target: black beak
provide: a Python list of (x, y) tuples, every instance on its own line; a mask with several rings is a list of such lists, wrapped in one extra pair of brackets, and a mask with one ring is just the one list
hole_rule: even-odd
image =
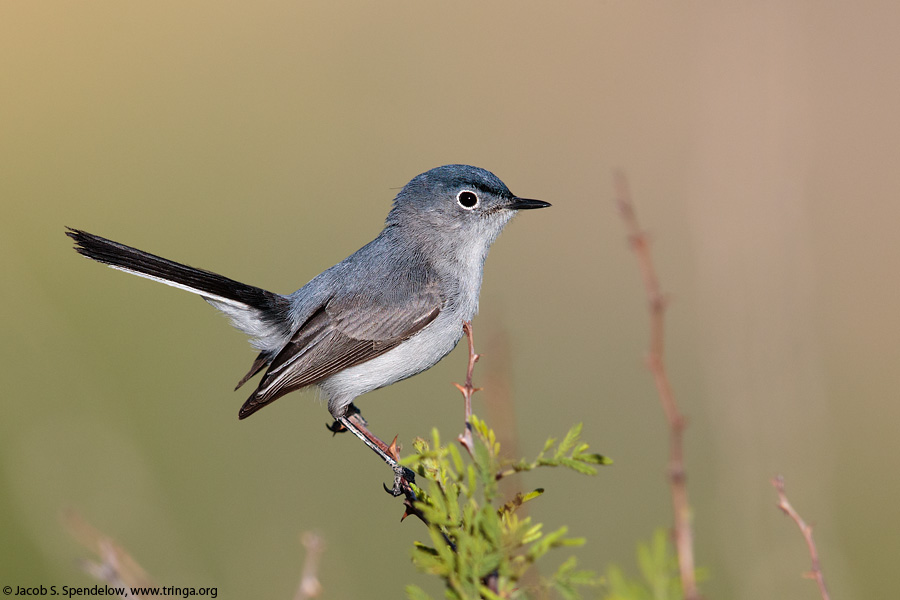
[(539, 200), (513, 197), (507, 207), (512, 210), (536, 209), (550, 207), (550, 203)]

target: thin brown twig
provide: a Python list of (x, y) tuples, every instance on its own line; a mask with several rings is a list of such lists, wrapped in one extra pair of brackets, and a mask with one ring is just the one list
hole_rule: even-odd
[[(96, 579), (118, 589), (125, 589), (119, 597), (133, 599), (139, 596), (130, 593), (131, 588), (145, 588), (152, 587), (153, 583), (145, 571), (129, 553), (111, 538), (91, 525), (78, 513), (72, 509), (66, 509), (62, 515), (63, 524), (69, 532), (81, 545), (95, 553), (99, 558), (99, 562), (87, 559), (79, 561), (82, 569)], [(140, 598), (146, 599), (160, 596), (144, 594)]]
[(464, 386), (454, 382), (455, 387), (461, 392), (464, 398), (465, 424), (464, 432), (457, 437), (459, 443), (464, 446), (471, 456), (474, 447), (473, 442), (471, 421), (472, 413), (472, 404), (471, 406), (472, 395), (481, 389), (473, 386), (473, 376), (475, 363), (479, 360), (480, 355), (476, 354), (474, 348), (474, 336), (471, 321), (464, 322), (463, 328), (468, 340), (468, 348), (469, 354), (466, 379)]
[(674, 517), (674, 537), (684, 598), (688, 600), (696, 600), (700, 598), (696, 580), (690, 505), (688, 499), (683, 450), (683, 433), (686, 426), (685, 418), (679, 411), (665, 367), (664, 356), (664, 324), (666, 299), (662, 293), (651, 255), (649, 237), (639, 224), (631, 197), (627, 179), (623, 173), (618, 171), (613, 174), (617, 206), (628, 231), (630, 245), (638, 260), (648, 300), (651, 325), (649, 348), (646, 360), (649, 369), (653, 375), (659, 398), (669, 426), (669, 451), (668, 476), (671, 492)]
[(294, 600), (306, 600), (319, 597), (322, 591), (322, 586), (318, 578), (319, 561), (324, 550), (324, 539), (319, 535), (312, 532), (304, 532), (301, 536), (301, 542), (306, 550), (300, 581)]
[[(471, 321), (466, 321), (463, 325), (463, 329), (467, 337), (468, 343), (468, 358), (466, 378), (464, 385), (454, 383), (455, 387), (461, 392), (464, 398), (464, 409), (465, 423), (464, 432), (457, 437), (458, 442), (466, 448), (470, 456), (474, 456), (474, 445), (471, 420), (472, 414), (472, 395), (481, 389), (474, 387), (473, 382), (474, 366), (481, 356), (474, 351), (474, 335)], [(482, 583), (490, 590), (496, 594), (498, 591), (499, 573), (495, 570), (482, 578)], [(447, 540), (451, 547), (455, 550), (455, 544)]]
[[(474, 351), (474, 336), (471, 321), (463, 323), (463, 328), (468, 340), (468, 350), (469, 354), (467, 368), (466, 379), (464, 385), (454, 383), (455, 387), (461, 392), (464, 398), (464, 415), (465, 421), (464, 432), (457, 437), (458, 442), (466, 449), (470, 456), (474, 456), (474, 444), (471, 421), (472, 413), (472, 395), (481, 389), (474, 387), (473, 382), (474, 366), (481, 356)], [(426, 526), (430, 527), (430, 523), (415, 503), (417, 499), (414, 491), (411, 488), (404, 490), (405, 497), (404, 502), (405, 511), (400, 521), (411, 515), (415, 516), (421, 520)], [(455, 549), (455, 545), (447, 538), (447, 543)]]
[(812, 566), (811, 570), (806, 576), (815, 580), (818, 586), (822, 600), (829, 600), (830, 597), (826, 587), (817, 550), (813, 538), (812, 531), (812, 527), (805, 522), (791, 505), (785, 493), (784, 480), (783, 476), (779, 475), (770, 481), (777, 491), (779, 500), (777, 506), (796, 523), (802, 534), (806, 542), (811, 560)]

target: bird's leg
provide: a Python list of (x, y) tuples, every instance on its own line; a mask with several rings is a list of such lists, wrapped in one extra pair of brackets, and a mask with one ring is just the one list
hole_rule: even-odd
[[(356, 415), (364, 427), (368, 425), (367, 421), (362, 417), (359, 409), (351, 402), (346, 408), (346, 415)], [(331, 424), (326, 426), (327, 429), (334, 435), (348, 431), (337, 419)]]
[(393, 487), (389, 489), (385, 486), (386, 490), (394, 496), (406, 495), (408, 499), (416, 497), (410, 485), (415, 481), (414, 471), (399, 465), (399, 455), (396, 445), (396, 438), (389, 446), (368, 430), (364, 421), (357, 410), (356, 412), (351, 411), (346, 414), (336, 418), (336, 422), (356, 436), (388, 464), (394, 472), (394, 480)]

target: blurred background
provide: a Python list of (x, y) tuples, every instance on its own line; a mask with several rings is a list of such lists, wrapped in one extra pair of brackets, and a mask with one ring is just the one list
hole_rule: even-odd
[[(669, 298), (667, 352), (675, 391), (689, 422), (686, 446), (698, 562), (710, 572), (702, 588), (708, 598), (817, 598), (805, 546), (794, 524), (777, 510), (770, 477), (784, 473), (792, 503), (814, 527), (826, 577), (835, 598), (884, 598), (895, 594), (894, 563), (900, 552), (899, 244), (900, 200), (900, 6), (893, 2), (797, 2), (370, 3), (304, 2), (4, 3), (0, 11), (0, 247), (4, 384), (0, 438), (0, 585), (93, 585), (75, 564), (88, 554), (65, 532), (58, 515), (69, 507), (123, 545), (161, 585), (217, 586), (222, 598), (291, 598), (300, 576), (302, 531), (315, 530), (327, 541), (320, 574), (327, 598), (399, 598), (410, 581), (442, 594), (408, 562), (412, 541), (426, 537), (419, 522), (398, 522), (402, 507), (380, 490), (390, 472), (356, 440), (327, 433), (328, 414), (312, 392), (291, 395), (244, 422), (236, 414), (248, 391), (231, 391), (255, 355), (242, 336), (203, 301), (180, 291), (103, 268), (75, 255), (63, 226), (80, 228), (280, 293), (292, 291), (378, 234), (397, 188), (430, 167), (459, 161), (491, 169), (519, 195), (551, 201), (553, 209), (521, 215), (507, 228), (489, 256), (475, 333), (480, 352), (475, 411), (488, 415), (493, 390), (510, 389), (515, 415), (493, 426), (518, 432), (519, 452), (529, 455), (580, 420), (592, 448), (616, 459), (595, 478), (539, 470), (524, 477), (523, 486), (549, 489), (531, 510), (535, 519), (586, 537), (579, 564), (600, 570), (613, 561), (634, 572), (634, 544), (672, 522), (666, 478), (667, 431), (644, 359), (648, 331), (644, 291), (613, 202), (612, 169), (625, 169)], [(447, 440), (461, 430), (462, 401), (450, 382), (464, 379), (463, 345), (430, 372), (365, 396), (359, 404), (375, 432), (406, 443), (438, 426)]]

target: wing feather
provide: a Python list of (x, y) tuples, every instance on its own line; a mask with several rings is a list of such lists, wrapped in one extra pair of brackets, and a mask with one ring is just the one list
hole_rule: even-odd
[(363, 296), (332, 298), (320, 307), (295, 333), (290, 340), (274, 358), (258, 387), (241, 408), (239, 416), (245, 418), (285, 394), (319, 382), (347, 368), (366, 362), (394, 348), (433, 321), (440, 313), (442, 302), (436, 290), (429, 287), (425, 293), (407, 294), (405, 302), (398, 302), (398, 298), (388, 295), (383, 298), (371, 298)]

